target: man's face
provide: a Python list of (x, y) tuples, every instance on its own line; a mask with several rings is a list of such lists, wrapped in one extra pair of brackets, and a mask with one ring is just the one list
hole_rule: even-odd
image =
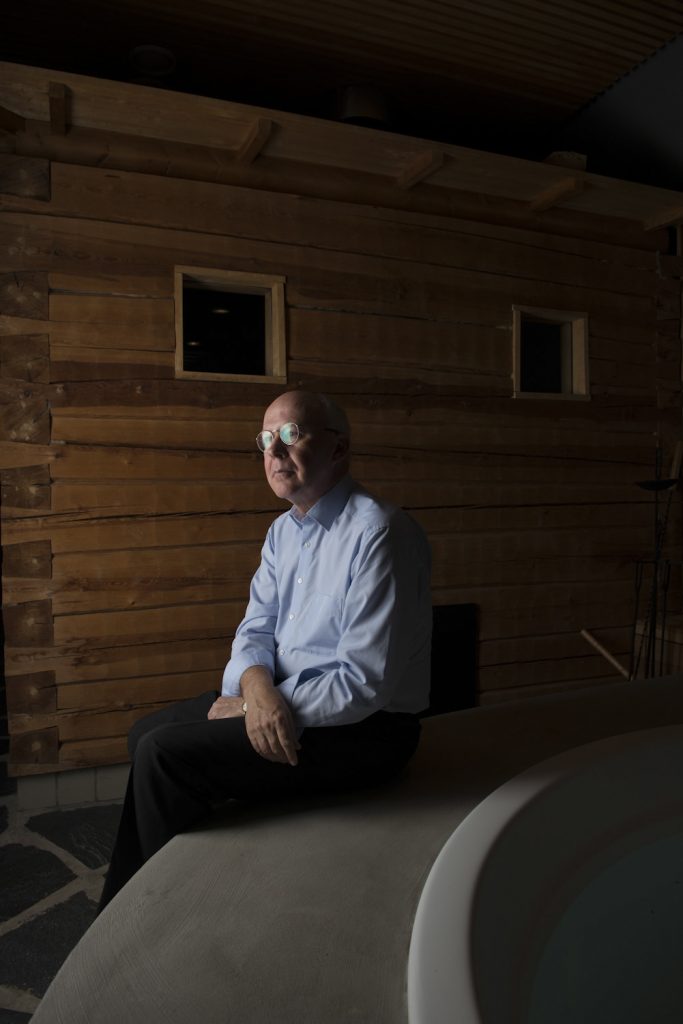
[(345, 449), (339, 436), (325, 428), (325, 422), (321, 412), (316, 405), (308, 405), (295, 392), (280, 396), (265, 412), (262, 429), (275, 432), (287, 422), (297, 423), (301, 431), (301, 437), (291, 446), (284, 445), (277, 433), (272, 445), (264, 454), (264, 467), (269, 486), (278, 497), (290, 501), (303, 515), (336, 483), (340, 475), (339, 466)]

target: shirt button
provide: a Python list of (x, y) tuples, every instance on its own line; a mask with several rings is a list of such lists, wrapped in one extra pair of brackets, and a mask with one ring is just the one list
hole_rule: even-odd
[(297, 583), (300, 584), (302, 584), (303, 580), (302, 576), (297, 579)]
[(295, 616), (292, 612), (288, 617), (290, 621), (294, 619), (295, 617)]
[(311, 544), (312, 543), (307, 541), (304, 545), (306, 549), (307, 548), (310, 548)]
[(281, 648), (279, 650), (279, 654), (282, 655), (286, 654), (285, 653), (285, 649)]

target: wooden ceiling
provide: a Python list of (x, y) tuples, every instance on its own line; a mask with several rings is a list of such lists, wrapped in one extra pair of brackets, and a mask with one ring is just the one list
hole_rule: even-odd
[(405, 134), (521, 156), (541, 157), (554, 148), (554, 136), (572, 115), (683, 31), (683, 6), (676, 0), (374, 0), (149, 0), (25, 0), (5, 8), (0, 59), (123, 81), (141, 80), (130, 56), (135, 47), (152, 44), (168, 49), (175, 56), (175, 69), (165, 77), (147, 78), (148, 84), (320, 117), (338, 117), (340, 91), (347, 85), (365, 85), (381, 90), (388, 103), (387, 129)]

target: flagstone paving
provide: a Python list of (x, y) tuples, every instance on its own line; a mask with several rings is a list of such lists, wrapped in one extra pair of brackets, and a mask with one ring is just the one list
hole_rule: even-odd
[(45, 991), (64, 960), (94, 919), (120, 813), (120, 803), (100, 804), (41, 812), (17, 810), (15, 794), (0, 797), (0, 973), (0, 1024), (22, 1024), (30, 1020)]

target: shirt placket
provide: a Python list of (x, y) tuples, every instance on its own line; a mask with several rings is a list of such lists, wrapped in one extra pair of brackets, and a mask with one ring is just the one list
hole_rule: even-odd
[(313, 537), (316, 526), (314, 519), (302, 523), (301, 534), (301, 542), (291, 603), (287, 616), (284, 633), (281, 640), (281, 644), (278, 652), (280, 656), (286, 655), (291, 647), (293, 638), (298, 631), (300, 618), (305, 599), (305, 595), (309, 585), (313, 551)]

